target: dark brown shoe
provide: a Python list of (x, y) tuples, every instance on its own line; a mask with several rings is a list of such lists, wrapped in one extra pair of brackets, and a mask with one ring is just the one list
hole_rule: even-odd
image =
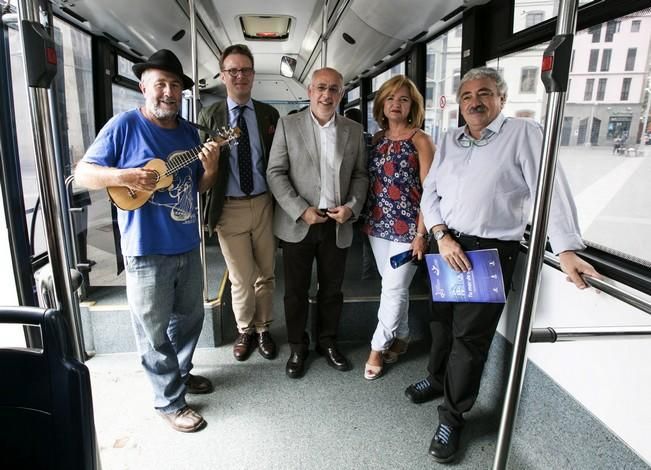
[(186, 392), (190, 394), (205, 394), (213, 392), (213, 386), (209, 379), (205, 377), (196, 375), (188, 374), (188, 378), (186, 380)]
[(164, 413), (159, 411), (160, 416), (175, 430), (181, 432), (194, 432), (203, 428), (206, 424), (206, 422), (201, 415), (186, 405), (182, 408), (172, 413)]
[(245, 361), (249, 356), (256, 345), (256, 342), (253, 333), (245, 333), (240, 334), (235, 343), (233, 349), (233, 354), (236, 360), (241, 361)]
[(258, 348), (260, 355), (266, 359), (275, 359), (277, 352), (276, 344), (271, 336), (269, 331), (264, 331), (258, 334)]

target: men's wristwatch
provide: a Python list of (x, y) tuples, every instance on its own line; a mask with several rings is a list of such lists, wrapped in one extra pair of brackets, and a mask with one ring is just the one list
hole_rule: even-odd
[(434, 232), (433, 231), (433, 236), (434, 240), (438, 241), (445, 237), (449, 232), (449, 230), (445, 229), (447, 230), (438, 230)]

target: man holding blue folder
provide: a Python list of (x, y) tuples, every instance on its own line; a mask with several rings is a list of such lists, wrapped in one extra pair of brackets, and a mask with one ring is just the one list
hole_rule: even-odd
[[(522, 238), (529, 218), (536, 188), (543, 134), (541, 126), (531, 119), (506, 118), (501, 112), (507, 96), (507, 85), (495, 69), (481, 67), (468, 71), (461, 81), (456, 95), (466, 125), (447, 133), (437, 151), (432, 166), (424, 184), (421, 206), (426, 227), (432, 235), (434, 252), (438, 252), (455, 272), (466, 272), (473, 269), (465, 251), (497, 248), (502, 268), (505, 290), (510, 286)], [(443, 395), (445, 399), (438, 408), (439, 423), (430, 447), (430, 454), (440, 463), (452, 461), (458, 449), (460, 433), (464, 423), (463, 414), (471, 409), (477, 397), (484, 365), (504, 304), (500, 303), (460, 303), (435, 303), (428, 377), (408, 387), (404, 392), (413, 403), (422, 403)], [(580, 274), (599, 276), (592, 266), (577, 256), (574, 252), (585, 248), (581, 237), (574, 203), (564, 174), (559, 165), (557, 173), (550, 212), (548, 234), (553, 249), (559, 256), (562, 269), (580, 290), (587, 287)]]

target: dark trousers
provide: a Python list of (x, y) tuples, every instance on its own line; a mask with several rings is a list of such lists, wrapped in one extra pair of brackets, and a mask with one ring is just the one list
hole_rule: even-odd
[[(440, 422), (459, 427), (463, 425), (463, 413), (469, 411), (476, 400), (479, 390), (481, 377), (490, 347), (504, 304), (486, 303), (435, 303), (433, 305), (433, 319), (431, 323), (432, 343), (428, 368), (430, 379), (434, 386), (443, 390), (444, 401), (438, 408)], [(507, 295), (509, 290), (519, 250), (519, 242), (494, 240), (461, 235), (456, 238), (465, 251), (471, 250), (497, 248), (499, 253), (505, 287)], [(437, 242), (433, 242), (432, 252), (438, 252)]]
[(293, 352), (303, 352), (307, 350), (309, 341), (306, 331), (308, 312), (308, 296), (311, 280), (313, 262), (316, 258), (318, 287), (317, 296), (317, 312), (316, 331), (318, 344), (323, 348), (334, 347), (343, 303), (342, 287), (347, 250), (336, 246), (336, 223), (333, 219), (321, 224), (315, 224), (311, 226), (306, 237), (298, 243), (282, 242), (285, 283), (285, 293), (284, 300), (286, 325), (290, 347)]

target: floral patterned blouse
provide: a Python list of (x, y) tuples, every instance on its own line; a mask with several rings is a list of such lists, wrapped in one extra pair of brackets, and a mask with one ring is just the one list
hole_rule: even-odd
[(419, 171), (419, 163), (417, 150), (412, 140), (415, 131), (410, 138), (402, 140), (391, 140), (383, 136), (372, 149), (368, 161), (370, 185), (366, 205), (364, 211), (365, 223), (361, 229), (368, 235), (393, 241), (411, 243), (416, 233), (422, 188)]

